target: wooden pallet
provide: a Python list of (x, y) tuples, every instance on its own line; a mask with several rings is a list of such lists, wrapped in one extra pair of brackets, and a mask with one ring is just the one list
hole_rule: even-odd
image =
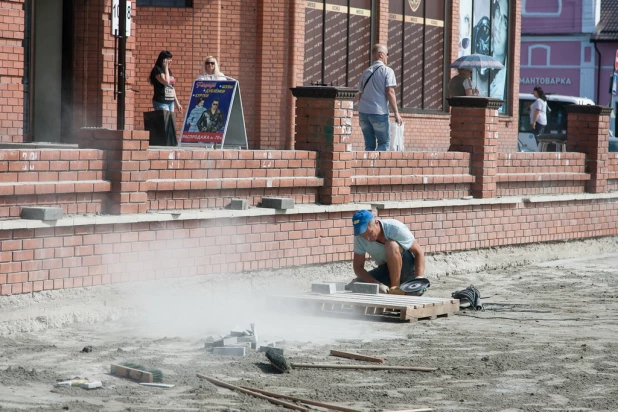
[(414, 321), (421, 319), (434, 319), (438, 317), (448, 317), (459, 311), (459, 300), (451, 298), (447, 299), (424, 297), (402, 296), (379, 294), (366, 294), (354, 293), (345, 291), (330, 295), (309, 293), (305, 294), (276, 296), (269, 300), (292, 308), (296, 307), (306, 311), (307, 309), (317, 311), (317, 313), (337, 314), (378, 318), (383, 320)]

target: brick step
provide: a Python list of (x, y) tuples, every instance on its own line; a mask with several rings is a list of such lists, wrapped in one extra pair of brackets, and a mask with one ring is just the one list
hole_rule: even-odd
[(497, 174), (497, 182), (527, 182), (550, 181), (583, 181), (590, 180), (590, 174), (586, 173), (516, 173), (514, 174), (510, 173), (508, 174)]
[(417, 184), (421, 185), (430, 184), (445, 184), (468, 183), (473, 183), (475, 180), (474, 176), (467, 174), (461, 174), (459, 175), (410, 175), (388, 176), (359, 176), (361, 175), (352, 176), (351, 181), (352, 179), (351, 185), (356, 186), (392, 185), (410, 185)]
[(236, 189), (265, 188), (296, 187), (320, 187), (324, 185), (324, 178), (299, 176), (300, 177), (276, 177), (244, 178), (192, 179), (152, 179), (147, 181), (148, 191), (174, 191), (197, 190)]
[(0, 196), (23, 195), (53, 194), (56, 193), (80, 193), (109, 192), (111, 189), (111, 182), (103, 180), (84, 180), (82, 181), (38, 182), (6, 182), (0, 183)]
[(205, 179), (260, 178), (315, 177), (316, 173), (316, 167), (311, 168), (281, 169), (272, 168), (254, 169), (231, 169), (227, 168), (219, 169), (182, 169), (150, 170), (150, 180), (192, 179), (197, 180)]
[(609, 171), (611, 172), (607, 173), (607, 179), (612, 179), (610, 180), (617, 179), (618, 179), (618, 171)]

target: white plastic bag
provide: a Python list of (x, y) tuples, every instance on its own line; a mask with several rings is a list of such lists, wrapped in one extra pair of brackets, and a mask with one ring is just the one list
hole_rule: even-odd
[(404, 142), (404, 127), (405, 123), (399, 124), (395, 122), (390, 122), (390, 151), (397, 151), (401, 152), (405, 151)]

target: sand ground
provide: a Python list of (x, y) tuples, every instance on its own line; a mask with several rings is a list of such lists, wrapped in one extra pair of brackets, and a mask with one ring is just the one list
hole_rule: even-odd
[[(214, 386), (195, 377), (198, 372), (233, 383), (265, 389), (366, 411), (397, 410), (427, 407), (437, 411), (618, 411), (618, 237), (593, 240), (463, 252), (428, 257), (428, 275), (433, 284), (427, 296), (448, 298), (453, 291), (474, 284), (482, 293), (485, 312), (462, 313), (450, 318), (404, 324), (307, 316), (289, 311), (267, 309), (268, 296), (289, 290), (307, 290), (314, 281), (351, 279), (351, 264), (343, 263), (241, 274), (167, 280), (146, 284), (126, 284), (0, 298), (0, 406), (2, 411), (255, 411), (284, 410), (266, 402)], [(203, 349), (207, 335), (224, 335), (238, 325), (246, 327), (254, 321), (260, 341), (283, 340), (287, 359), (296, 362), (357, 362), (327, 356), (331, 348), (384, 357), (388, 364), (438, 367), (436, 373), (297, 369), (286, 375), (273, 373), (262, 353), (251, 352), (244, 358), (217, 356)], [(177, 385), (171, 389), (149, 388), (109, 375), (110, 364), (124, 360), (162, 369), (165, 382)], [(75, 388), (54, 388), (55, 381), (76, 376), (102, 381), (105, 388), (91, 391)], [(94, 349), (89, 353), (80, 352), (88, 344)]]

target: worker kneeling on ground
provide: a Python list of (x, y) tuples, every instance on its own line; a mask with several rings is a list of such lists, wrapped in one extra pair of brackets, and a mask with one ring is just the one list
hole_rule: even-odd
[[(378, 220), (370, 211), (362, 210), (354, 214), (352, 218), (354, 231), (354, 251), (353, 266), (354, 272), (357, 277), (353, 282), (379, 283), (381, 292), (402, 295), (406, 293), (398, 287), (404, 283), (418, 278), (422, 278), (425, 270), (425, 259), (423, 250), (406, 225), (394, 219)], [(369, 271), (365, 269), (365, 258), (367, 252), (379, 266)]]

